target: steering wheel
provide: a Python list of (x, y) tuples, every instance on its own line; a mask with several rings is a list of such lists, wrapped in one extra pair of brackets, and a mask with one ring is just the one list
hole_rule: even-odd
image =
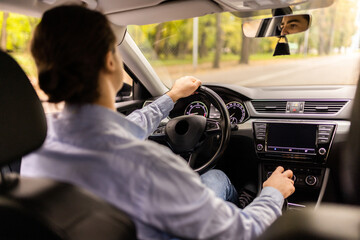
[[(164, 125), (160, 126), (148, 138), (157, 142), (165, 142), (172, 150), (176, 154), (185, 155), (189, 156), (185, 159), (190, 167), (200, 174), (207, 171), (209, 169), (218, 161), (224, 152), (229, 142), (231, 127), (229, 115), (227, 108), (220, 96), (210, 89), (201, 85), (195, 93), (202, 95), (212, 103), (218, 110), (220, 114), (220, 117), (216, 119), (212, 119), (197, 115), (186, 115), (173, 118)], [(198, 155), (204, 147), (204, 142), (217, 134), (219, 141), (218, 148), (213, 156), (206, 162), (195, 168)]]

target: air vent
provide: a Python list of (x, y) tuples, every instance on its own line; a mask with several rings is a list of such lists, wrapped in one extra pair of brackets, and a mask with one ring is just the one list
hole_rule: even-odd
[(305, 105), (304, 112), (306, 114), (334, 114), (340, 111), (343, 106), (348, 102), (346, 101), (305, 101)]
[(252, 104), (256, 111), (260, 113), (285, 113), (286, 109), (286, 106), (287, 102), (285, 101), (252, 101)]

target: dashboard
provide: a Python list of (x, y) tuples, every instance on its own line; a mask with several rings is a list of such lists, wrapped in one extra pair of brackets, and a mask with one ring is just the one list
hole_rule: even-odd
[[(350, 120), (352, 105), (352, 101), (357, 86), (349, 85), (332, 86), (278, 87), (250, 88), (230, 85), (208, 84), (205, 85), (215, 91), (223, 100), (229, 112), (230, 120), (231, 124), (242, 124), (252, 119), (258, 118), (281, 119), (313, 119), (336, 120)], [(168, 117), (172, 118), (184, 115), (197, 114), (209, 118), (219, 118), (219, 112), (203, 95), (195, 93), (189, 97), (178, 101)]]
[(255, 174), (258, 178), (252, 180), (258, 184), (258, 189), (261, 189), (261, 185), (271, 174), (274, 169), (280, 165), (293, 171), (296, 191), (289, 199), (289, 205), (294, 208), (303, 207), (309, 202), (318, 204), (322, 201), (332, 199), (325, 192), (335, 186), (329, 186), (329, 179), (336, 179), (339, 171), (336, 167), (341, 156), (343, 147), (349, 131), (353, 100), (357, 86), (324, 86), (264, 87), (252, 88), (214, 84), (206, 85), (220, 95), (229, 107), (233, 101), (239, 102), (244, 106), (245, 114), (244, 120), (237, 123), (237, 129), (231, 133), (231, 142), (219, 167), (226, 170), (240, 186), (246, 185)]
[[(352, 108), (356, 87), (352, 85), (336, 86), (319, 86), (259, 87), (253, 88), (220, 84), (204, 84), (209, 88), (216, 92), (223, 100), (227, 107), (232, 125), (237, 125), (232, 130), (229, 144), (222, 158), (216, 167), (226, 172), (235, 186), (239, 188), (247, 184), (258, 184), (257, 189), (262, 189), (262, 184), (271, 174), (274, 169), (280, 165), (293, 171), (296, 191), (289, 199), (289, 204), (304, 207), (306, 202), (319, 203), (324, 199), (332, 201), (332, 197), (325, 193), (325, 189), (337, 188), (335, 186), (329, 187), (329, 179), (336, 179), (339, 172), (337, 168), (344, 144), (347, 140), (347, 135), (349, 131)], [(215, 119), (219, 118), (219, 111), (201, 94), (196, 93), (178, 101), (169, 115), (170, 118), (193, 114)]]

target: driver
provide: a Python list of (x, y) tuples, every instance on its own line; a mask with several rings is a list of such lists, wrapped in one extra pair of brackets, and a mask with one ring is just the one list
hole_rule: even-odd
[(281, 36), (285, 36), (285, 35), (297, 33), (302, 32), (308, 29), (310, 21), (310, 16), (305, 14), (301, 15), (287, 15), (283, 17), (280, 26), (281, 32)]
[[(115, 45), (116, 39), (105, 16), (98, 12), (76, 5), (56, 7), (44, 13), (42, 20), (36, 29), (31, 46), (31, 50), (38, 68), (40, 88), (48, 95), (50, 102), (65, 101), (65, 108), (61, 113), (48, 116), (48, 133), (45, 143), (38, 151), (27, 156), (22, 161), (21, 174), (26, 176), (43, 177), (72, 183), (88, 190), (124, 211), (130, 216), (136, 225), (138, 239), (170, 239), (174, 238), (197, 239), (251, 239), (259, 235), (280, 215), (284, 200), (295, 191), (293, 184), (291, 171), (278, 167), (267, 181), (263, 183), (263, 188), (259, 196), (243, 210), (225, 199), (236, 202), (236, 192), (223, 172), (216, 170), (210, 171), (200, 176), (188, 167), (184, 160), (173, 153), (166, 147), (150, 141), (144, 141), (147, 137), (169, 113), (177, 99), (191, 95), (202, 83), (193, 77), (185, 77), (177, 80), (170, 91), (148, 106), (127, 116), (117, 113), (114, 103), (116, 94), (123, 85), (123, 72), (122, 61)], [(208, 183), (212, 189), (206, 186), (203, 182)]]

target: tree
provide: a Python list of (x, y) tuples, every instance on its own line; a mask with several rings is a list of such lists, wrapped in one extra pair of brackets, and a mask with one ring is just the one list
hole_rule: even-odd
[(318, 44), (318, 51), (319, 55), (324, 55), (325, 53), (325, 42), (327, 42), (327, 40), (328, 36), (324, 34), (326, 29), (326, 19), (324, 13), (325, 15), (324, 9), (321, 9), (321, 13), (318, 17), (319, 35), (318, 34), (319, 39)]
[(223, 45), (224, 50), (225, 48), (225, 53), (230, 54), (238, 54), (240, 51), (241, 34), (238, 33), (242, 31), (242, 21), (241, 19), (234, 16), (233, 14), (229, 13), (222, 13), (222, 27), (224, 40)]
[(247, 38), (242, 31), (242, 37), (241, 50), (240, 59), (239, 63), (242, 64), (247, 64), (249, 63), (250, 51), (250, 47), (251, 43), (250, 38)]
[(209, 15), (207, 15), (199, 18), (199, 57), (202, 58), (206, 58), (208, 57), (210, 52), (214, 49), (216, 40), (216, 16), (213, 14)]
[(0, 49), (6, 50), (8, 48), (6, 47), (7, 41), (7, 30), (6, 32), (7, 21), (9, 13), (7, 12), (3, 12), (3, 16), (1, 32), (0, 41)]
[(327, 46), (325, 50), (326, 54), (330, 54), (331, 52), (332, 47), (334, 42), (335, 26), (335, 19), (336, 13), (335, 8), (332, 8), (330, 11), (332, 17), (330, 19), (330, 29), (329, 38), (330, 38)]
[(221, 19), (221, 15), (218, 13), (216, 13), (216, 39), (215, 50), (215, 54), (213, 64), (213, 68), (219, 68), (220, 66), (220, 60), (222, 48), (223, 42), (222, 36)]
[(187, 54), (188, 54), (193, 51), (192, 50), (191, 46), (192, 40), (192, 27), (193, 22), (188, 19), (184, 19), (186, 20), (181, 20), (173, 21), (172, 23), (172, 27), (173, 31), (169, 34), (168, 39), (170, 39), (171, 43), (169, 51), (173, 51), (172, 52), (173, 55), (174, 53), (177, 58), (185, 58)]
[(164, 23), (161, 23), (157, 25), (155, 29), (156, 29), (155, 38), (153, 47), (154, 45), (154, 50), (159, 57), (161, 52), (160, 52), (162, 48), (161, 44), (162, 34)]
[(208, 15), (207, 18), (203, 17), (205, 21), (202, 23), (201, 19), (200, 17), (200, 21), (200, 29), (199, 33), (200, 37), (199, 54), (200, 59), (208, 56), (208, 51), (207, 42), (209, 34), (208, 35), (208, 30), (211, 26), (211, 20)]

